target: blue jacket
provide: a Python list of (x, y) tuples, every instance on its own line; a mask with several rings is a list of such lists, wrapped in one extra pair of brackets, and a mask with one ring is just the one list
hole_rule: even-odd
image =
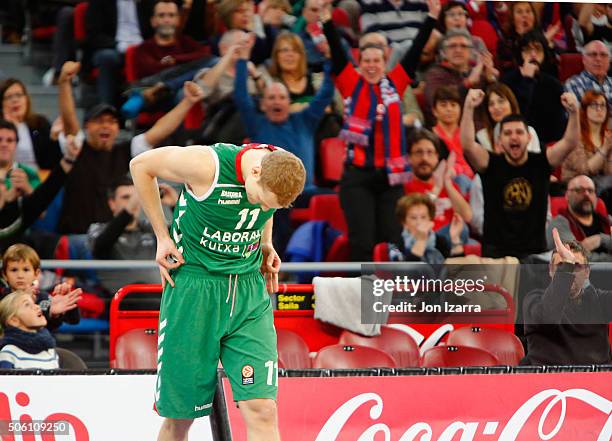
[(234, 93), (234, 99), (239, 110), (251, 142), (265, 143), (281, 147), (293, 153), (301, 159), (304, 164), (307, 174), (305, 187), (314, 186), (315, 156), (314, 135), (326, 108), (330, 103), (333, 97), (334, 87), (330, 74), (326, 71), (323, 84), (307, 108), (299, 112), (291, 113), (286, 121), (279, 124), (270, 122), (262, 113), (258, 111), (253, 100), (247, 90), (247, 65), (245, 60), (239, 60), (236, 66), (236, 71)]

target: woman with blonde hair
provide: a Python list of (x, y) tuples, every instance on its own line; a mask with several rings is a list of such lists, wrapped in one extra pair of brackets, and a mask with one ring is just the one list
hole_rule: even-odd
[(610, 175), (612, 175), (612, 133), (606, 128), (610, 115), (609, 103), (603, 93), (593, 90), (588, 90), (583, 96), (581, 103), (580, 116), (581, 142), (579, 146), (572, 151), (562, 164), (561, 175), (562, 181), (566, 182), (578, 175), (589, 175), (599, 184), (597, 188), (609, 187), (612, 182)]
[(3, 333), (0, 343), (0, 368), (9, 369), (59, 369), (59, 360), (55, 349), (55, 340), (46, 327), (47, 321), (42, 312), (40, 306), (35, 303), (32, 293), (25, 291), (15, 291), (4, 298), (0, 303), (0, 323)]

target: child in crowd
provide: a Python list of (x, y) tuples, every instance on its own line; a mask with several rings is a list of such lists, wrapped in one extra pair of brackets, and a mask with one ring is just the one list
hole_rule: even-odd
[(454, 180), (465, 194), (469, 191), (471, 181), (474, 177), (474, 173), (464, 156), (461, 144), (459, 125), (461, 117), (462, 101), (459, 91), (456, 86), (445, 86), (437, 89), (434, 95), (432, 107), (432, 111), (438, 123), (433, 127), (433, 131), (445, 144), (449, 152), (455, 152), (454, 170), (455, 174)]
[(40, 259), (35, 250), (25, 244), (14, 244), (7, 249), (2, 260), (2, 274), (8, 286), (0, 292), (0, 299), (13, 291), (20, 290), (30, 293), (33, 301), (39, 306), (45, 319), (47, 328), (53, 330), (59, 327), (64, 321), (74, 325), (80, 321), (80, 315), (77, 303), (81, 298), (82, 292), (81, 288), (72, 290), (70, 285), (66, 283), (57, 284), (51, 294), (38, 289), (38, 279), (40, 272)]
[(442, 264), (445, 258), (463, 255), (463, 243), (460, 236), (464, 225), (463, 219), (455, 212), (450, 225), (450, 233), (451, 243), (442, 235), (433, 231), (433, 221), (435, 214), (435, 206), (429, 196), (421, 193), (411, 193), (401, 198), (398, 202), (396, 208), (396, 217), (403, 227), (402, 236), (403, 243), (399, 248), (389, 243), (389, 258), (393, 261), (421, 261), (431, 264)]
[(0, 368), (7, 369), (55, 369), (59, 368), (58, 356), (55, 350), (55, 340), (46, 327), (47, 321), (40, 307), (33, 301), (31, 292), (19, 290), (9, 294), (0, 303), (0, 323), (3, 333), (0, 343)]

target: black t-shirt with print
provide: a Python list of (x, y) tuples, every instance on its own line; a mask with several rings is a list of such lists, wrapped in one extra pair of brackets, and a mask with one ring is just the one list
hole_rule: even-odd
[(545, 231), (549, 190), (549, 178), (552, 170), (544, 153), (528, 153), (528, 160), (520, 166), (510, 165), (502, 154), (490, 154), (489, 164), (485, 172), (480, 173), (483, 188), (484, 204), (483, 256), (492, 257), (514, 256), (520, 258), (530, 254), (540, 253), (546, 250)]

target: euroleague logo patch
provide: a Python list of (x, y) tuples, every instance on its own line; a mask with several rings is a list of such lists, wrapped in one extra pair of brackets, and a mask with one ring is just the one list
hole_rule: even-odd
[(254, 384), (254, 370), (252, 366), (247, 364), (242, 367), (242, 384), (245, 385)]

